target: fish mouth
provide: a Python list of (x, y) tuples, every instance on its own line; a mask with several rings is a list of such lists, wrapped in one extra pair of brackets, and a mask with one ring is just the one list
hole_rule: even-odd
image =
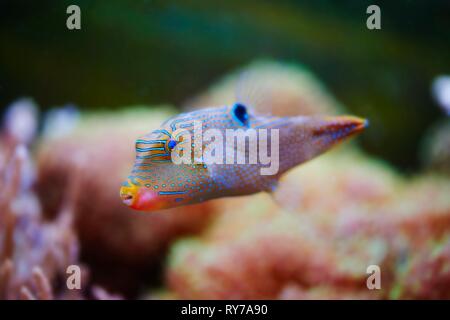
[(122, 188), (121, 187), (120, 196), (121, 198), (123, 203), (128, 206), (130, 206), (133, 204), (135, 196), (132, 194), (128, 191), (122, 190)]
[(135, 185), (129, 183), (125, 186), (122, 186), (120, 190), (120, 196), (123, 203), (127, 206), (133, 209), (141, 211), (151, 211), (159, 209), (164, 207), (164, 201), (163, 203), (157, 193), (147, 188), (141, 188)]
[(325, 122), (313, 129), (313, 137), (328, 137), (337, 142), (361, 132), (368, 127), (369, 123), (367, 119), (351, 116), (339, 116), (335, 117), (332, 117), (325, 119)]

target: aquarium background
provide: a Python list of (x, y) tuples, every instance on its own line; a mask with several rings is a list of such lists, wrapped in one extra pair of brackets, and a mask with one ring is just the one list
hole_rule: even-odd
[[(450, 21), (450, 4), (446, 1), (319, 1), (240, 1), (236, 0), (218, 1), (22, 1), (2, 1), (0, 5), (0, 32), (2, 43), (0, 50), (1, 95), (0, 103), (3, 107), (19, 96), (31, 96), (43, 109), (71, 102), (86, 110), (122, 108), (127, 105), (169, 103), (178, 106), (188, 98), (201, 91), (219, 77), (258, 58), (272, 58), (277, 60), (302, 63), (317, 75), (337, 98), (354, 114), (371, 118), (371, 131), (360, 139), (364, 148), (372, 154), (381, 156), (404, 170), (414, 169), (419, 165), (418, 148), (420, 138), (440, 114), (430, 94), (430, 84), (433, 78), (449, 71)], [(371, 31), (366, 28), (366, 6), (375, 3), (382, 4), (382, 29)], [(69, 4), (78, 4), (82, 12), (82, 29), (78, 31), (67, 31), (65, 10)]]
[[(446, 1), (290, 1), (286, 0), (170, 1), (81, 1), (15, 1), (0, 1), (0, 299), (450, 299), (450, 42), (450, 3)], [(278, 116), (307, 115), (353, 115), (368, 119), (370, 124), (360, 135), (312, 161), (295, 167), (282, 177), (273, 192), (226, 198), (154, 212), (139, 213), (122, 204), (118, 190), (135, 162), (135, 139), (159, 127), (162, 122), (183, 111), (231, 103), (237, 80), (244, 70), (271, 84), (272, 103), (267, 110)], [(66, 29), (67, 7), (75, 3), (81, 8), (81, 30)], [(381, 30), (368, 30), (366, 8), (373, 3), (381, 7)], [(380, 290), (367, 288), (368, 266), (379, 266), (382, 273)], [(81, 289), (69, 288), (69, 266), (79, 267)]]

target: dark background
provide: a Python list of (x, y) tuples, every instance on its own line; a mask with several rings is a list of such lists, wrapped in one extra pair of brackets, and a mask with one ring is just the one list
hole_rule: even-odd
[[(316, 74), (351, 113), (369, 118), (372, 126), (360, 139), (365, 150), (381, 157), (407, 171), (419, 168), (418, 152), (421, 139), (429, 127), (443, 116), (430, 95), (431, 80), (437, 75), (450, 73), (450, 1), (383, 1), (291, 1), (237, 0), (215, 1), (208, 0), (150, 1), (80, 1), (2, 1), (0, 3), (0, 105), (2, 109), (15, 99), (22, 96), (32, 97), (43, 109), (67, 103), (74, 103), (86, 110), (105, 108), (112, 110), (134, 104), (181, 103), (191, 96), (201, 91), (219, 77), (258, 58), (272, 58), (277, 60), (302, 63)], [(66, 7), (74, 3), (81, 7), (82, 31), (69, 31), (66, 27)], [(382, 30), (371, 31), (366, 28), (366, 9), (371, 3), (381, 6)]]

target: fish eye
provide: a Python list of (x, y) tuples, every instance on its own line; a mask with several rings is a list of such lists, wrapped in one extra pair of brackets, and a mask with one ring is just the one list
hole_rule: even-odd
[(169, 149), (172, 150), (177, 145), (177, 141), (173, 139), (171, 139), (167, 142), (169, 143), (167, 144)]
[(244, 105), (240, 103), (236, 103), (233, 107), (232, 110), (232, 114), (236, 120), (242, 124), (243, 125), (247, 125), (248, 120), (248, 116), (247, 109)]

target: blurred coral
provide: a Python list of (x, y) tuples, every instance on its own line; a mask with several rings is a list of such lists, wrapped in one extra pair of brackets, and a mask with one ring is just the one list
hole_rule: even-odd
[[(376, 299), (394, 297), (400, 278), (405, 288), (401, 297), (418, 298), (448, 298), (448, 290), (443, 289), (432, 294), (426, 289), (416, 293), (408, 288), (427, 287), (439, 280), (439, 288), (449, 288), (450, 284), (444, 264), (450, 263), (444, 249), (436, 258), (422, 253), (434, 250), (428, 243), (450, 234), (450, 183), (448, 179), (435, 176), (426, 176), (408, 179), (400, 177), (384, 164), (369, 159), (358, 152), (346, 150), (345, 153), (335, 152), (294, 170), (282, 180), (273, 200), (268, 194), (220, 201), (227, 203), (219, 217), (201, 237), (179, 241), (172, 249), (167, 277), (169, 286), (179, 298), (200, 299), (220, 298), (229, 299), (257, 299), (270, 298), (297, 299), (320, 298)], [(382, 289), (371, 291), (366, 288), (366, 268), (371, 264), (379, 265), (382, 271)], [(426, 278), (417, 269), (425, 270), (428, 265), (436, 265), (436, 274)], [(409, 261), (413, 261), (409, 277), (402, 279), (402, 272)], [(288, 205), (280, 210), (279, 206)]]
[(423, 246), (420, 251), (413, 255), (408, 262), (406, 267), (403, 268), (391, 296), (392, 298), (401, 299), (450, 299), (450, 238), (447, 234), (445, 238), (439, 241), (430, 241)]
[[(294, 169), (283, 176), (272, 196), (266, 194), (213, 201), (217, 217), (201, 236), (178, 241), (171, 249), (166, 280), (172, 297), (194, 299), (263, 299), (336, 299), (447, 298), (450, 285), (442, 263), (450, 263), (444, 252), (434, 259), (425, 253), (435, 250), (441, 238), (450, 235), (450, 180), (432, 173), (411, 177), (402, 176), (386, 164), (365, 155), (357, 149), (344, 146), (339, 149)], [(270, 87), (258, 92), (265, 102), (254, 106), (261, 112), (281, 113), (285, 115), (300, 114), (336, 114), (344, 110), (312, 75), (299, 66), (260, 61), (226, 77), (208, 90), (190, 101), (190, 105), (198, 107), (234, 102), (236, 93), (239, 99), (240, 81), (264, 83)], [(431, 139), (431, 163), (445, 163), (446, 135), (443, 129)], [(367, 268), (371, 264), (380, 265), (382, 272), (382, 290), (369, 291), (366, 286)], [(423, 277), (426, 267), (436, 268), (436, 276)], [(429, 291), (440, 280), (437, 293)], [(243, 95), (255, 95), (252, 88)], [(404, 278), (404, 271), (408, 270), (408, 277)]]
[[(30, 144), (34, 138), (35, 130), (29, 127), (32, 123), (37, 123), (37, 111), (28, 100), (20, 100), (11, 106), (6, 118), (6, 123), (0, 135), (0, 186), (1, 192), (0, 199), (0, 297), (6, 299), (24, 298), (29, 299), (82, 298), (79, 290), (69, 292), (61, 283), (68, 265), (78, 264), (78, 240), (72, 227), (71, 198), (67, 198), (61, 207), (58, 216), (52, 221), (43, 221), (40, 203), (31, 188), (34, 181), (34, 168), (25, 143)], [(75, 190), (69, 186), (67, 193), (71, 193)], [(30, 131), (24, 135), (25, 129)], [(24, 128), (23, 121), (27, 123)]]
[(424, 164), (428, 169), (447, 174), (450, 174), (450, 121), (447, 119), (438, 123), (432, 128), (426, 136), (423, 143), (422, 148), (422, 157)]

